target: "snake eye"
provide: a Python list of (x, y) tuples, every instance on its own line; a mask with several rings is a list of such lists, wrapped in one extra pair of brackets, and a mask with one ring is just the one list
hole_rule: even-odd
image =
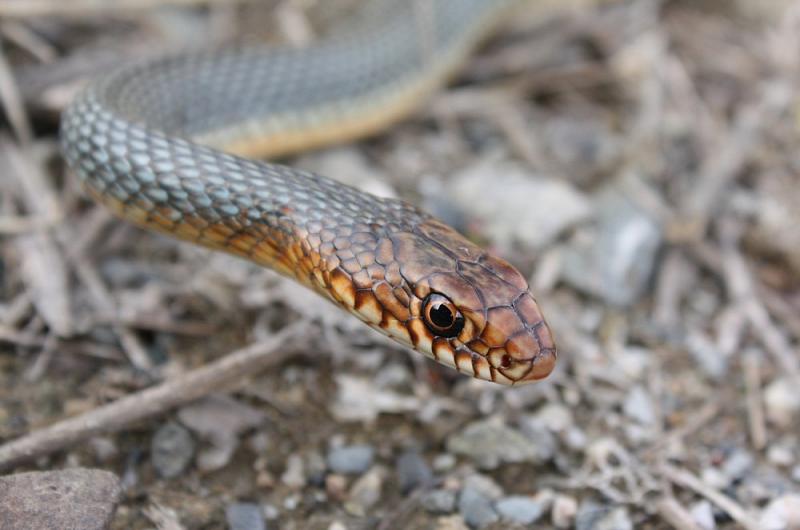
[(456, 337), (464, 325), (464, 318), (452, 302), (447, 298), (439, 294), (433, 293), (426, 298), (423, 304), (423, 312), (425, 324), (432, 332), (438, 336), (447, 337)]

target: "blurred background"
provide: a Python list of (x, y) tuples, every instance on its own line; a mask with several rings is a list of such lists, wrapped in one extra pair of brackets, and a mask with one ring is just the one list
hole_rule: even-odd
[[(403, 198), (425, 208), (518, 267), (526, 276), (556, 335), (561, 357), (554, 375), (540, 384), (511, 389), (463, 377), (389, 342), (301, 287), (248, 263), (136, 229), (88, 200), (64, 167), (56, 144), (59, 113), (88, 79), (123, 63), (175, 50), (253, 41), (301, 46), (321, 38), (363, 1), (147, 0), (1, 0), (0, 5), (0, 99), (4, 117), (0, 146), (0, 443), (8, 441), (203, 366), (249, 344), (267, 343), (289, 325), (303, 328), (275, 347), (286, 359), (233, 385), (209, 389), (208, 396), (4, 471), (94, 468), (113, 472), (122, 494), (101, 490), (91, 472), (66, 477), (75, 488), (92, 491), (105, 510), (92, 521), (101, 529), (118, 502), (111, 528), (357, 529), (566, 528), (790, 529), (800, 527), (800, 114), (800, 3), (785, 1), (631, 1), (531, 2), (477, 52), (452, 84), (400, 124), (373, 138), (284, 160), (370, 191)], [(0, 481), (15, 492), (26, 490), (13, 476)]]

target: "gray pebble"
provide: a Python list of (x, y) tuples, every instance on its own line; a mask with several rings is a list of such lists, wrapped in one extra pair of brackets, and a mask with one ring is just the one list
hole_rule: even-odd
[(498, 514), (494, 511), (491, 500), (481, 491), (471, 486), (466, 485), (459, 496), (458, 505), (459, 512), (467, 524), (472, 528), (483, 528), (499, 520)]
[(433, 473), (427, 463), (418, 452), (412, 450), (404, 453), (397, 459), (396, 466), (396, 470), (398, 477), (398, 481), (401, 491), (405, 494), (421, 486), (425, 486), (431, 482), (433, 478)]
[(195, 443), (189, 431), (181, 425), (174, 422), (168, 422), (157, 430), (151, 442), (151, 461), (156, 471), (161, 477), (170, 478), (178, 476), (187, 468), (193, 457), (195, 449)]
[(636, 385), (631, 388), (626, 397), (623, 406), (623, 410), (626, 416), (635, 421), (643, 425), (654, 425), (657, 421), (655, 409), (650, 395), (641, 385)]
[(544, 503), (534, 498), (527, 496), (509, 496), (498, 500), (495, 504), (495, 509), (502, 519), (508, 521), (526, 525), (534, 522), (541, 517), (544, 512), (546, 507)]
[(594, 226), (577, 234), (571, 240), (564, 253), (563, 271), (565, 280), (574, 287), (602, 299), (611, 304), (624, 307), (635, 303), (644, 292), (651, 277), (663, 239), (663, 229), (648, 211), (631, 201), (628, 196), (635, 196), (636, 191), (628, 192), (624, 189), (627, 185), (640, 186), (645, 184), (623, 182), (610, 185), (595, 197), (597, 218)]
[(422, 496), (420, 501), (423, 508), (427, 511), (434, 514), (450, 514), (455, 510), (457, 495), (455, 491), (443, 489), (436, 489), (428, 492)]
[(467, 425), (465, 429), (450, 436), (447, 441), (447, 447), (448, 451), (468, 457), (483, 469), (495, 469), (504, 463), (541, 462), (543, 457), (528, 438), (518, 431), (509, 427), (491, 420), (482, 420)]
[(736, 449), (731, 454), (724, 462), (721, 468), (722, 472), (729, 478), (732, 480), (738, 480), (744, 477), (749, 473), (753, 466), (754, 460), (750, 453), (742, 449)]
[(716, 524), (712, 506), (710, 502), (704, 500), (694, 504), (689, 510), (692, 518), (703, 530), (716, 530)]
[(267, 526), (261, 509), (259, 505), (252, 503), (234, 503), (227, 506), (225, 511), (227, 523), (230, 530), (266, 530)]
[(630, 520), (626, 509), (621, 507), (616, 508), (611, 506), (600, 505), (592, 502), (584, 502), (580, 507), (576, 516), (575, 527), (576, 530), (632, 530), (633, 526)]
[(327, 457), (328, 467), (332, 472), (340, 474), (361, 474), (368, 470), (372, 464), (374, 456), (374, 448), (368, 445), (351, 445), (349, 446), (335, 447), (330, 450)]
[(84, 530), (102, 530), (108, 528), (112, 520), (120, 494), (119, 479), (112, 473), (101, 470), (76, 468), (56, 471), (22, 473), (0, 477), (0, 527), (27, 529), (74, 528)]

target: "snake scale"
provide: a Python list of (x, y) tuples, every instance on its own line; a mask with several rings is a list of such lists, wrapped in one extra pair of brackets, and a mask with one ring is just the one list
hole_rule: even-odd
[(90, 195), (118, 215), (141, 226), (246, 258), (295, 279), (395, 340), (465, 374), (510, 386), (543, 379), (553, 370), (557, 354), (552, 335), (523, 276), (507, 262), (484, 251), (445, 224), (404, 201), (376, 197), (314, 173), (245, 157), (272, 157), (375, 133), (404, 116), (446, 81), (517, 0), (370, 0), (360, 15), (343, 30), (308, 47), (248, 47), (170, 56), (121, 68), (89, 84), (63, 114), (61, 136), (63, 155)]

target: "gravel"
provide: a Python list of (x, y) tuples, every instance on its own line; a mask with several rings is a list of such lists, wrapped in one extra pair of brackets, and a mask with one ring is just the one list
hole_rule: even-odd
[(335, 447), (329, 450), (327, 458), (328, 468), (335, 473), (349, 475), (358, 475), (367, 471), (372, 464), (375, 451), (373, 447), (368, 445), (350, 445), (348, 446)]
[(535, 462), (542, 461), (544, 456), (530, 440), (519, 431), (490, 419), (471, 423), (459, 432), (454, 434), (447, 439), (447, 449), (451, 452), (467, 457), (476, 463), (480, 468), (489, 470), (498, 468), (501, 464), (510, 463)]
[(267, 525), (261, 507), (253, 503), (233, 503), (226, 506), (225, 513), (229, 530), (267, 530)]
[(169, 422), (160, 427), (155, 433), (151, 442), (151, 461), (157, 473), (164, 478), (173, 478), (178, 476), (186, 470), (194, 457), (195, 445), (193, 438), (187, 429), (175, 422)]
[(433, 479), (433, 473), (430, 467), (417, 451), (412, 450), (404, 452), (397, 460), (396, 467), (397, 478), (401, 491), (405, 494), (419, 487), (423, 487), (429, 484)]
[(495, 509), (502, 519), (508, 521), (525, 525), (531, 524), (538, 520), (546, 511), (548, 500), (524, 496), (510, 496), (499, 499), (495, 504)]
[(451, 513), (455, 510), (458, 494), (455, 490), (438, 489), (434, 489), (423, 494), (420, 499), (420, 503), (425, 510), (433, 514), (447, 514)]

